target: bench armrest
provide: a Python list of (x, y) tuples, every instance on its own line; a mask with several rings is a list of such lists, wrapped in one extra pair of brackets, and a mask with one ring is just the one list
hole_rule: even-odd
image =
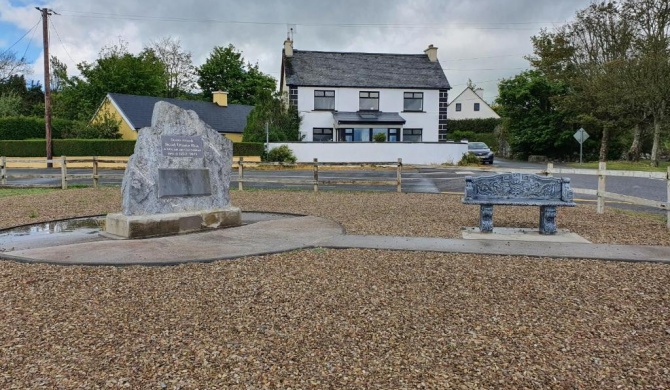
[(573, 202), (574, 195), (570, 184), (570, 178), (561, 178), (562, 183), (561, 184), (561, 200), (568, 202)]
[(472, 181), (473, 177), (471, 176), (467, 176), (466, 175), (465, 180), (464, 199), (470, 199), (474, 198), (475, 194), (474, 186)]

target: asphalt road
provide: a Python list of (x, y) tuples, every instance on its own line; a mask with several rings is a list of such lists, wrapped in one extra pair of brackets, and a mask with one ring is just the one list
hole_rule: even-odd
[[(431, 193), (463, 193), (464, 177), (491, 174), (490, 172), (468, 169), (468, 167), (404, 167), (402, 177), (402, 192)], [(336, 169), (320, 167), (319, 180), (357, 181), (361, 184), (320, 185), (319, 190), (360, 191), (396, 191), (396, 185), (369, 185), (364, 183), (369, 180), (384, 181), (396, 181), (396, 172), (395, 168)], [(607, 177), (607, 191), (632, 196), (663, 202), (667, 201), (667, 190), (665, 180), (624, 177)], [(45, 169), (8, 169), (8, 175), (18, 175), (22, 174), (39, 175), (51, 174), (57, 176), (52, 178), (8, 179), (8, 186), (60, 186), (60, 169)], [(312, 170), (258, 170), (246, 169), (244, 173), (245, 179), (279, 180), (288, 181), (312, 180), (313, 176)], [(312, 184), (304, 184), (281, 182), (267, 183), (244, 183), (245, 188), (263, 189), (280, 188), (302, 190), (312, 190)], [(546, 168), (545, 164), (496, 159), (492, 169), (519, 168), (535, 169), (539, 172)], [(597, 189), (597, 177), (588, 175), (567, 175), (571, 178), (572, 188)], [(123, 170), (100, 170), (100, 175), (118, 175), (120, 178), (100, 178), (100, 185), (120, 185)], [(608, 201), (607, 206), (658, 213), (665, 213), (665, 211), (648, 207), (632, 205), (621, 202)], [(68, 182), (69, 186), (78, 185), (92, 185), (92, 179), (75, 179)], [(595, 201), (595, 196), (576, 194), (577, 200), (587, 203)], [(91, 174), (91, 169), (69, 169), (67, 174)], [(231, 188), (237, 188), (237, 170), (233, 170), (231, 177)]]

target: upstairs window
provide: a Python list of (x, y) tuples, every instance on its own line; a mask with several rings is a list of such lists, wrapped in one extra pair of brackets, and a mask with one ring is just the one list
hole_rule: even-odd
[(456, 103), (455, 108), (456, 111), (459, 112), (461, 111), (461, 103)]
[(335, 90), (314, 90), (314, 110), (335, 110)]
[(423, 111), (423, 92), (404, 92), (404, 111)]
[(474, 103), (474, 111), (480, 111), (480, 103)]
[(360, 91), (359, 94), (359, 110), (368, 110), (379, 111), (379, 91)]

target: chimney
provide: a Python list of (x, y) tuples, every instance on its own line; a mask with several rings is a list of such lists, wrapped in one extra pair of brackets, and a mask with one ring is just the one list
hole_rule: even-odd
[(482, 99), (484, 99), (484, 90), (481, 88), (477, 88), (473, 91)]
[(219, 106), (223, 107), (227, 107), (228, 103), (228, 97), (227, 99), (228, 92), (220, 91), (221, 90), (212, 92), (213, 99), (213, 103), (217, 104)]
[(428, 57), (431, 62), (437, 62), (437, 47), (434, 47), (431, 43), (425, 51), (424, 49), (424, 52)]
[(289, 38), (287, 38), (284, 42), (284, 53), (286, 57), (292, 57), (293, 55), (293, 43), (291, 39)]

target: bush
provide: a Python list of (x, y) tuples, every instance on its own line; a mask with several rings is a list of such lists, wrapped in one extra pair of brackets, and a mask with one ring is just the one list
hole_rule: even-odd
[(373, 137), (374, 142), (385, 142), (386, 140), (386, 134), (382, 133), (375, 133)]
[[(45, 122), (44, 118), (34, 117), (6, 117), (0, 119), (0, 140), (18, 140), (33, 139), (37, 138), (42, 139), (45, 137)], [(69, 132), (82, 132), (89, 125), (85, 122), (54, 118), (52, 121), (52, 139), (61, 139)]]
[(281, 145), (281, 146), (274, 148), (268, 152), (267, 156), (267, 160), (271, 162), (280, 162), (294, 163), (298, 160), (290, 148), (286, 145)]
[(470, 131), (464, 132), (459, 131), (457, 132), (451, 132), (447, 135), (450, 140), (459, 141), (462, 139), (466, 139), (470, 142), (483, 142), (487, 144), (492, 150), (497, 151), (498, 149), (498, 139), (495, 134), (491, 133), (475, 133)]
[(263, 143), (247, 142), (241, 142), (237, 143), (233, 143), (233, 156), (262, 156), (265, 151), (265, 147)]
[(481, 163), (480, 162), (479, 158), (472, 153), (465, 153), (461, 159), (458, 163), (459, 166), (475, 165), (479, 165)]
[(471, 119), (455, 120), (451, 119), (447, 120), (447, 127), (450, 133), (454, 132), (458, 132), (489, 133), (493, 133), (495, 127), (502, 123), (501, 119), (489, 118), (485, 119)]

